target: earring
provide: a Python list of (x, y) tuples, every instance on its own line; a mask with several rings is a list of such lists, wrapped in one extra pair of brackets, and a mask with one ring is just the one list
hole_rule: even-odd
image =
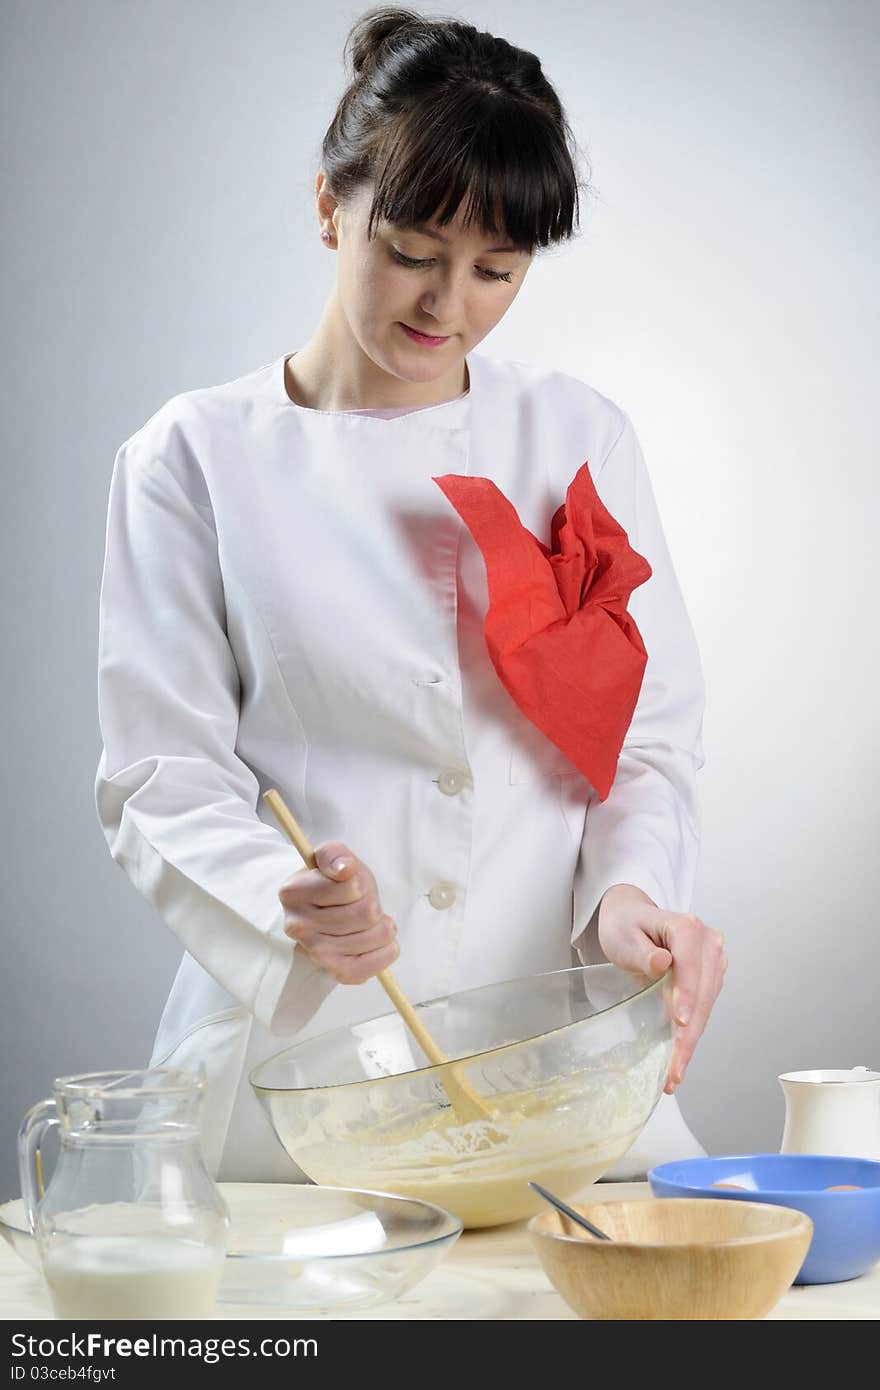
[(330, 243), (330, 234), (326, 230), (321, 233), (322, 240), (326, 243)]

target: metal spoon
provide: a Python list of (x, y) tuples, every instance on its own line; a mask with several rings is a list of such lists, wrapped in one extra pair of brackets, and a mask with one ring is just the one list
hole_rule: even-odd
[(594, 1225), (562, 1200), (535, 1182), (529, 1181), (528, 1186), (565, 1216), (576, 1224), (587, 1230), (597, 1238), (610, 1241), (611, 1237)]

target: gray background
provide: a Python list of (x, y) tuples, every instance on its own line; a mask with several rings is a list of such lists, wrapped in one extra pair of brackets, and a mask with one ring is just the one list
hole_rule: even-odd
[[(876, 591), (878, 239), (877, 169), (880, 9), (869, 0), (679, 0), (541, 4), (508, 0), (452, 11), (538, 54), (594, 167), (579, 240), (534, 264), (521, 295), (481, 351), (557, 367), (585, 379), (628, 411), (639, 434), (703, 658), (708, 691), (702, 790), (704, 848), (693, 910), (727, 934), (729, 978), (679, 1096), (684, 1115), (710, 1152), (778, 1148), (783, 1118), (781, 1070), (880, 1064), (877, 1013), (878, 796)], [(3, 5), (3, 616), (5, 755), (0, 1198), (16, 1193), (15, 1132), (21, 1115), (62, 1072), (144, 1065), (180, 952), (173, 937), (111, 859), (93, 809), (93, 782), (100, 749), (96, 704), (97, 611), (109, 477), (116, 448), (173, 394), (238, 376), (305, 342), (329, 293), (335, 261), (318, 240), (312, 194), (322, 136), (343, 86), (342, 42), (361, 5), (235, 0), (7, 0)]]

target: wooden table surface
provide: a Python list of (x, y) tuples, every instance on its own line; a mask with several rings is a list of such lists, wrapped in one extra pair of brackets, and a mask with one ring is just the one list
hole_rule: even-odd
[[(289, 1319), (298, 1321), (321, 1320), (564, 1320), (576, 1318), (549, 1282), (533, 1253), (525, 1222), (464, 1233), (436, 1269), (400, 1301), (358, 1313), (308, 1315), (279, 1308), (259, 1308), (221, 1303), (217, 1314), (225, 1320)], [(861, 1278), (836, 1284), (793, 1286), (770, 1313), (768, 1319), (880, 1319), (880, 1263)], [(24, 1321), (53, 1318), (50, 1303), (41, 1277), (28, 1268), (5, 1241), (0, 1241), (0, 1318)], [(596, 1200), (651, 1198), (649, 1185), (645, 1183), (602, 1183), (597, 1186)]]

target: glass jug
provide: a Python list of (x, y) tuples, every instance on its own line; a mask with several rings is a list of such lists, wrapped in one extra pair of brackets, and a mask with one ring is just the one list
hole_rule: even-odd
[[(205, 1164), (199, 1141), (198, 1114), (206, 1084), (205, 1077), (178, 1069), (157, 1068), (131, 1072), (102, 1072), (56, 1079), (53, 1098), (34, 1106), (25, 1117), (19, 1133), (19, 1166), (25, 1210), (37, 1243), (56, 1317), (66, 1319), (178, 1319), (211, 1317), (223, 1265), (228, 1217), (226, 1206)], [(60, 1129), (61, 1153), (44, 1192), (40, 1143), (52, 1125)]]

